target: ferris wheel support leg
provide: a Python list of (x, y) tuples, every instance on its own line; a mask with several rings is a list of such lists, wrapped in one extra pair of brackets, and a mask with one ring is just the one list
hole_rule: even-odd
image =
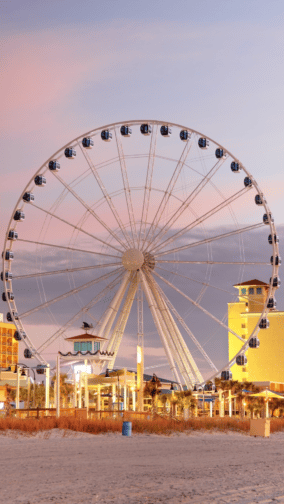
[(172, 356), (170, 350), (168, 343), (163, 333), (162, 329), (156, 309), (154, 303), (153, 299), (152, 294), (149, 288), (144, 275), (140, 269), (140, 276), (142, 283), (143, 288), (150, 310), (155, 324), (159, 335), (163, 344), (166, 355), (168, 359), (169, 364), (175, 380), (180, 384), (181, 384), (179, 376)]
[(111, 346), (106, 348), (108, 352), (113, 351), (114, 353), (111, 361), (109, 362), (108, 367), (111, 371), (113, 369), (119, 348), (124, 332), (135, 297), (137, 289), (137, 277), (131, 283), (122, 309), (115, 327), (113, 333), (112, 337), (110, 342)]
[(56, 417), (59, 418), (60, 416), (60, 356), (58, 353), (57, 357), (56, 368)]
[(155, 282), (151, 282), (151, 278), (147, 278), (151, 287), (153, 294), (157, 304), (157, 309), (160, 316), (161, 325), (163, 325), (165, 329), (164, 334), (168, 334), (168, 341), (169, 345), (173, 350), (176, 362), (179, 368), (181, 374), (188, 388), (189, 387), (194, 384), (196, 380), (192, 371), (188, 363), (187, 363), (179, 342), (176, 336), (174, 327), (172, 326), (171, 321), (168, 314), (162, 299), (154, 283)]
[(127, 286), (130, 276), (131, 272), (127, 271), (124, 276), (121, 284), (116, 294), (110, 304), (107, 310), (104, 318), (98, 332), (98, 336), (102, 336), (102, 335), (107, 324), (111, 316), (115, 311), (117, 302), (122, 294), (126, 290)]
[(176, 318), (178, 320), (185, 330), (197, 347), (209, 364), (212, 369), (212, 370), (217, 372), (217, 368), (206, 353), (203, 348), (195, 337), (182, 318), (171, 303), (167, 297), (164, 293), (160, 291), (162, 297), (163, 297), (165, 302), (171, 311), (172, 311)]
[[(143, 292), (140, 280), (138, 284), (137, 297), (137, 323), (138, 331), (137, 338), (138, 336), (137, 347), (137, 403), (139, 412), (143, 412), (144, 408), (144, 392), (143, 388), (144, 364), (144, 332), (143, 309)], [(135, 411), (135, 393), (133, 390), (132, 397), (132, 403)]]
[[(109, 319), (105, 327), (104, 334), (104, 338), (108, 338), (110, 332), (113, 324), (116, 317), (121, 304), (127, 288), (128, 284), (129, 283), (127, 283), (120, 292), (116, 302), (113, 308), (113, 310)], [(109, 340), (103, 347), (107, 346), (107, 351), (111, 351), (111, 340)]]
[[(162, 292), (154, 279), (153, 280), (153, 284), (162, 299), (162, 301), (164, 312), (172, 328), (173, 333), (176, 337), (180, 345), (181, 355), (184, 356), (185, 362), (187, 361), (189, 365), (189, 370), (193, 369), (192, 370), (195, 375), (194, 379), (194, 383), (198, 382), (199, 383), (203, 383), (203, 378), (184, 340), (174, 319), (163, 297)], [(188, 365), (185, 366), (188, 367)]]

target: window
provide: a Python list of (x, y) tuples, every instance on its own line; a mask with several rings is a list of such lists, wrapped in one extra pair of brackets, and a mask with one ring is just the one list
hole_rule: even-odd
[(254, 294), (254, 288), (249, 288), (249, 294)]
[(242, 328), (246, 328), (246, 325), (244, 324), (241, 325)]
[(262, 288), (257, 288), (256, 292), (258, 293), (256, 294), (262, 294)]
[(94, 352), (101, 350), (100, 349), (100, 342), (94, 342)]
[(246, 288), (242, 288), (241, 290), (241, 294), (246, 294)]
[(81, 345), (81, 351), (85, 352), (86, 351), (92, 351), (92, 342), (90, 341), (86, 341), (88, 342), (82, 342)]
[(244, 333), (242, 336), (243, 339), (246, 339), (246, 335)]
[(90, 341), (86, 342), (74, 342), (74, 351), (82, 351), (80, 352), (92, 351), (92, 342)]

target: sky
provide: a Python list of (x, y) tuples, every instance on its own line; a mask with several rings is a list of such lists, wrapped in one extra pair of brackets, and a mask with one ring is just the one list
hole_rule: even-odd
[[(25, 186), (42, 164), (55, 152), (68, 142), (85, 132), (112, 122), (147, 118), (182, 124), (208, 135), (234, 153), (255, 177), (267, 198), (280, 234), (284, 223), (283, 212), (283, 169), (284, 147), (282, 135), (284, 102), (283, 94), (284, 60), (283, 40), (284, 8), (282, 0), (219, 1), (163, 0), (136, 2), (126, 0), (86, 1), (60, 0), (45, 2), (37, 0), (7, 1), (1, 0), (0, 4), (2, 68), (1, 75), (0, 139), (1, 151), (1, 244), (16, 203)], [(284, 309), (280, 288), (278, 308)], [(1, 302), (0, 311), (5, 314), (6, 306)]]

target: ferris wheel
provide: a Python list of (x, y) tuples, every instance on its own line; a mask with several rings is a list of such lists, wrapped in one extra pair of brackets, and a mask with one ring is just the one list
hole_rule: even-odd
[[(35, 358), (44, 365), (53, 353), (50, 349), (66, 348), (65, 338), (77, 331), (79, 322), (88, 318), (93, 325), (95, 334), (105, 339), (103, 350), (114, 353), (108, 369), (125, 353), (130, 360), (137, 341), (147, 349), (145, 356), (155, 355), (159, 364), (166, 359), (176, 383), (190, 387), (220, 374), (229, 380), (231, 365), (245, 358), (246, 349), (259, 346), (258, 332), (265, 324), (268, 311), (275, 306), (274, 294), (280, 283), (278, 272), (280, 261), (276, 229), (267, 201), (256, 181), (239, 160), (224, 147), (210, 138), (190, 128), (162, 121), (145, 120), (115, 123), (91, 131), (73, 140), (48, 159), (36, 172), (24, 189), (14, 209), (7, 229), (3, 255), (2, 279), (4, 284), (3, 300), (8, 304), (7, 319), (14, 322), (17, 329), (14, 337), (23, 344), (25, 358)], [(261, 306), (259, 321), (245, 340), (227, 324), (227, 303), (237, 300), (235, 285), (245, 279), (260, 277), (269, 285), (265, 307)], [(229, 363), (226, 354), (228, 332), (242, 342), (240, 350)]]

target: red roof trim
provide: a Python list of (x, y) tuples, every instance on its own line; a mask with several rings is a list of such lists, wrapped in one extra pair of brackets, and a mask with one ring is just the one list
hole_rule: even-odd
[(73, 341), (77, 339), (84, 340), (82, 339), (91, 340), (106, 340), (106, 338), (100, 337), (98, 336), (85, 333), (86, 334), (77, 335), (79, 336), (74, 336), (69, 338), (65, 338), (65, 341)]
[(266, 283), (258, 280), (257, 279), (253, 279), (246, 282), (238, 283), (240, 284), (235, 284), (234, 287), (245, 286), (260, 286), (258, 285), (269, 287), (269, 284)]

